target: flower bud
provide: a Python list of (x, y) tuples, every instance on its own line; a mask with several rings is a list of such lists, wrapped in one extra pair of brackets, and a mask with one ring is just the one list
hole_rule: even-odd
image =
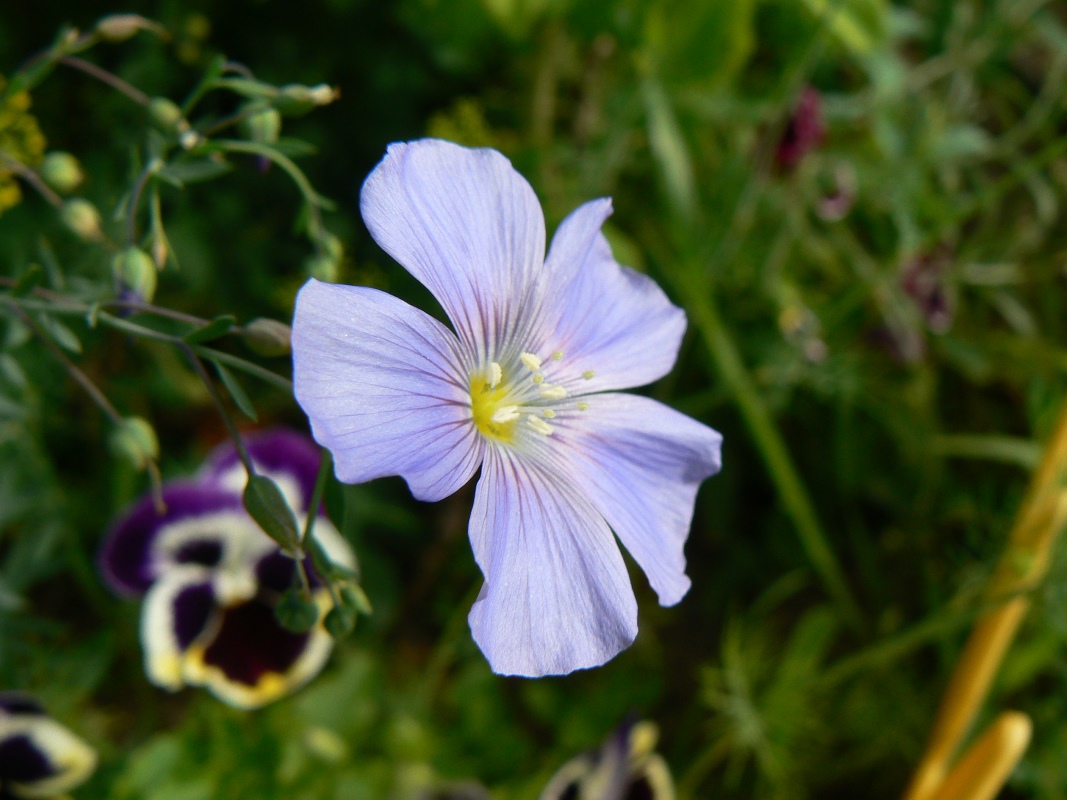
[(144, 469), (150, 462), (158, 459), (159, 453), (159, 445), (157, 436), (151, 424), (141, 417), (127, 417), (119, 426), (115, 428), (110, 438), (110, 446), (114, 454), (124, 458), (139, 470)]
[(74, 191), (84, 179), (84, 174), (76, 157), (69, 153), (60, 151), (54, 151), (47, 154), (40, 169), (41, 176), (49, 186), (59, 193), (65, 194)]
[(148, 110), (151, 120), (160, 128), (167, 131), (179, 130), (181, 131), (188, 130), (188, 124), (184, 119), (183, 114), (179, 106), (169, 99), (164, 97), (155, 97), (150, 100)]
[(251, 114), (243, 120), (242, 125), (246, 136), (252, 141), (265, 144), (274, 144), (279, 140), (282, 122), (282, 116), (276, 108), (268, 107)]
[(306, 599), (297, 590), (289, 590), (282, 597), (275, 609), (275, 615), (280, 625), (288, 630), (299, 633), (307, 632), (317, 624), (319, 616), (319, 610), (316, 604), (310, 600)]
[(115, 256), (112, 263), (113, 273), (118, 280), (146, 302), (151, 302), (157, 287), (158, 277), (157, 269), (151, 258), (141, 249), (132, 246)]
[(283, 114), (287, 116), (299, 116), (307, 113), (316, 107), (327, 105), (339, 98), (340, 94), (339, 90), (326, 84), (321, 84), (311, 87), (295, 84), (289, 84), (281, 88), (274, 102), (275, 107)]
[(292, 331), (290, 326), (276, 320), (265, 318), (256, 318), (245, 325), (242, 331), (242, 335), (245, 342), (251, 350), (259, 355), (268, 357), (288, 355), (291, 351), (291, 341)]
[(92, 203), (82, 198), (72, 198), (64, 203), (60, 211), (62, 220), (67, 227), (85, 241), (100, 241), (103, 237), (100, 214)]
[(327, 613), (324, 621), (324, 625), (328, 633), (335, 639), (340, 639), (345, 637), (352, 633), (356, 625), (357, 615), (354, 611), (347, 607), (343, 606), (336, 606)]
[(340, 261), (322, 253), (305, 259), (304, 265), (304, 269), (307, 275), (322, 281), (330, 283), (336, 283), (340, 277)]
[(110, 42), (121, 42), (132, 37), (140, 30), (151, 30), (161, 36), (165, 35), (165, 30), (160, 25), (137, 14), (124, 13), (105, 16), (97, 22), (95, 29), (101, 38)]

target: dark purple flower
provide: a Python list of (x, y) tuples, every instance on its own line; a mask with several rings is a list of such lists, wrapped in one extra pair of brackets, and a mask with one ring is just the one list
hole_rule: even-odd
[(797, 166), (806, 154), (817, 147), (822, 141), (825, 135), (825, 129), (822, 116), (822, 103), (820, 93), (809, 85), (802, 92), (777, 146), (775, 154), (776, 164), (785, 169), (791, 169)]
[[(219, 698), (239, 707), (256, 707), (272, 701), (306, 682), (323, 667), (333, 642), (321, 623), (307, 633), (295, 633), (280, 626), (273, 611), (281, 597), (294, 583), (296, 565), (244, 510), (240, 497), (247, 477), (231, 443), (212, 451), (196, 479), (166, 484), (162, 493), (167, 510), (160, 515), (150, 497), (143, 498), (116, 522), (102, 548), (99, 567), (110, 586), (121, 595), (145, 595), (141, 626), (146, 671), (151, 682), (173, 691), (186, 684), (206, 686)], [(246, 445), (258, 472), (274, 479), (302, 523), (306, 517), (320, 458), (318, 449), (305, 437), (289, 431), (279, 430), (247, 437)], [(356, 560), (350, 548), (320, 509), (314, 534), (333, 562), (352, 568)], [(321, 616), (330, 608), (330, 596), (307, 558), (305, 566)]]
[(67, 791), (86, 780), (96, 767), (96, 752), (68, 729), (47, 715), (42, 707), (31, 698), (23, 694), (4, 692), (0, 694), (0, 798), (51, 798)]
[(902, 289), (914, 302), (930, 331), (939, 334), (947, 332), (951, 328), (955, 311), (955, 298), (947, 278), (952, 256), (951, 249), (945, 244), (933, 250), (918, 254), (905, 263), (901, 274), (900, 283)]

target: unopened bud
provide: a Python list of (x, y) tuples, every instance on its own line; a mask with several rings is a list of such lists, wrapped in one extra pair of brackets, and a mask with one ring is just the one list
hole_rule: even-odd
[(85, 241), (100, 241), (103, 237), (100, 214), (92, 203), (82, 198), (72, 198), (64, 203), (60, 211), (62, 220), (67, 227)]
[(162, 37), (166, 35), (165, 29), (157, 23), (136, 14), (114, 14), (101, 18), (96, 25), (96, 32), (105, 40), (111, 42), (121, 42), (135, 35), (139, 30), (150, 30)]
[(328, 283), (336, 283), (340, 277), (340, 261), (323, 254), (312, 256), (305, 260), (304, 267), (305, 271), (309, 276)]
[(112, 265), (116, 278), (145, 302), (151, 302), (157, 287), (158, 277), (157, 269), (151, 258), (142, 250), (136, 247), (130, 247), (114, 257)]
[(162, 129), (168, 131), (178, 130), (183, 131), (188, 130), (188, 124), (184, 119), (183, 114), (179, 106), (169, 99), (164, 97), (154, 97), (149, 101), (148, 110), (152, 122)]
[(279, 140), (282, 122), (282, 116), (276, 108), (268, 107), (251, 114), (243, 120), (243, 128), (247, 137), (254, 142), (266, 144), (274, 144)]
[(291, 341), (292, 331), (290, 326), (278, 321), (267, 318), (256, 318), (243, 327), (242, 335), (245, 342), (251, 350), (259, 355), (268, 357), (288, 355), (291, 351)]
[(328, 612), (324, 620), (324, 625), (328, 633), (335, 639), (340, 639), (345, 637), (352, 633), (356, 625), (357, 615), (353, 610), (344, 606), (336, 606)]
[(339, 90), (326, 84), (321, 84), (311, 87), (295, 84), (289, 84), (281, 88), (274, 102), (275, 107), (283, 114), (289, 116), (299, 116), (307, 113), (316, 107), (327, 105), (339, 98), (340, 94)]
[(292, 632), (302, 633), (311, 630), (317, 622), (319, 617), (319, 610), (316, 604), (310, 600), (304, 598), (297, 590), (289, 590), (282, 597), (275, 609), (275, 616), (281, 626)]
[(158, 459), (159, 453), (159, 445), (157, 436), (151, 424), (145, 419), (138, 417), (127, 417), (119, 426), (115, 428), (110, 438), (110, 445), (113, 452), (117, 455), (126, 459), (138, 469), (144, 469), (150, 462)]
[(69, 153), (60, 151), (53, 151), (46, 155), (40, 169), (41, 176), (49, 186), (59, 193), (69, 193), (76, 189), (84, 179), (84, 174), (76, 157)]

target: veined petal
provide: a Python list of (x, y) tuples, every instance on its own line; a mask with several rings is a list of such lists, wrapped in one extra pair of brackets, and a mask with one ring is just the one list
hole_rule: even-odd
[(472, 477), (482, 458), (471, 415), (469, 388), (457, 341), (445, 327), (421, 311), (385, 293), (368, 288), (332, 285), (310, 280), (298, 294), (293, 327), (294, 390), (298, 401), (311, 420), (314, 438), (333, 452), (337, 477), (347, 483), (358, 483), (386, 475), (403, 475), (416, 499), (436, 501), (453, 493)]
[(514, 458), (510, 452), (496, 448), (487, 451), (470, 521), (470, 536), (475, 556), (486, 581), (468, 617), (474, 637), (496, 673), (534, 677), (601, 665), (632, 643), (637, 633), (636, 603), (621, 554), (602, 517), (562, 479), (545, 471), (539, 463)]
[(463, 344), (482, 359), (487, 347), (522, 338), (534, 311), (535, 275), (543, 268), (545, 229), (541, 207), (530, 185), (499, 152), (487, 149), (470, 149), (440, 140), (428, 139), (390, 145), (386, 156), (365, 181), (361, 195), (361, 215), (377, 243), (431, 291), (449, 315)]
[(101, 573), (112, 590), (122, 595), (135, 595), (143, 593), (158, 576), (159, 564), (155, 556), (155, 543), (161, 532), (184, 523), (192, 523), (199, 518), (228, 511), (242, 513), (240, 496), (223, 489), (202, 483), (175, 483), (166, 484), (163, 490), (164, 512), (159, 514), (150, 495), (144, 497), (116, 522), (102, 545), (98, 560)]
[(554, 235), (545, 268), (545, 280), (548, 287), (544, 303), (542, 333), (550, 333), (542, 349), (560, 350), (577, 372), (592, 371), (593, 375), (583, 386), (584, 393), (643, 386), (665, 375), (674, 364), (686, 325), (685, 312), (672, 304), (659, 286), (647, 276), (617, 264), (600, 227), (611, 213), (611, 199), (604, 198), (581, 205), (564, 220)]
[[(321, 451), (309, 437), (295, 431), (279, 428), (246, 435), (243, 440), (249, 455), (259, 472), (266, 474), (284, 487), (295, 502), (293, 509), (298, 515), (306, 513), (321, 461)], [(247, 475), (240, 461), (233, 442), (227, 439), (210, 453), (199, 475), (199, 480), (231, 489), (240, 496), (247, 482)]]
[(658, 402), (642, 396), (610, 392), (590, 397), (588, 411), (571, 416), (565, 424), (558, 424), (550, 446), (541, 450), (564, 480), (571, 482), (604, 518), (646, 574), (662, 605), (674, 605), (684, 596), (690, 586), (683, 549), (691, 525), (696, 494), (701, 482), (721, 469), (721, 435), (714, 430)]

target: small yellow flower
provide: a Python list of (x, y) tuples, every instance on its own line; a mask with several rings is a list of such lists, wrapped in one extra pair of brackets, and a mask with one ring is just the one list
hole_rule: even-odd
[[(46, 147), (46, 142), (35, 118), (28, 112), (31, 102), (29, 94), (24, 91), (0, 101), (0, 169), (0, 213), (21, 202), (21, 191), (15, 179), (13, 171), (5, 162), (11, 159), (34, 168), (42, 161)], [(0, 75), (0, 93), (7, 83)]]

